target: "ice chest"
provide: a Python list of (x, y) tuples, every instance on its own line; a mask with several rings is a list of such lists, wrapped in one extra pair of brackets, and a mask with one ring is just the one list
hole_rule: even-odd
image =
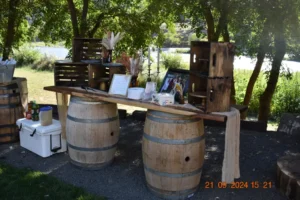
[(48, 126), (41, 126), (40, 121), (34, 121), (25, 118), (19, 119), (16, 123), (19, 128), (20, 141), (20, 145), (25, 148), (43, 157), (48, 157), (53, 154), (66, 151), (66, 140), (61, 138), (61, 125), (59, 121), (53, 119), (53, 123)]

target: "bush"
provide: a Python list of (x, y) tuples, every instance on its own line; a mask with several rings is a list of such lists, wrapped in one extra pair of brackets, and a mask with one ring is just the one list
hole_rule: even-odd
[(188, 63), (186, 63), (182, 62), (181, 57), (180, 55), (176, 54), (162, 54), (162, 63), (164, 68), (167, 69), (171, 68), (176, 69), (189, 69), (189, 67)]
[(176, 53), (186, 54), (190, 54), (190, 49), (176, 49), (176, 51), (175, 49)]
[(13, 57), (17, 62), (17, 66), (19, 67), (34, 64), (32, 63), (36, 62), (42, 58), (42, 54), (38, 51), (34, 49), (30, 49), (29, 47), (24, 47), (14, 52)]
[[(279, 78), (279, 80), (274, 94), (272, 100), (271, 104), (271, 108), (270, 119), (278, 121), (282, 115), (282, 114), (287, 112), (292, 113), (300, 113), (300, 99), (299, 95), (300, 91), (300, 72), (298, 72), (293, 74), (291, 79), (289, 80), (283, 76)], [(266, 75), (261, 73), (255, 85), (252, 96), (249, 106), (248, 111), (248, 116), (257, 116), (259, 109), (259, 99), (261, 95), (264, 91), (266, 87)], [(237, 104), (242, 104), (249, 79), (252, 73), (252, 70), (234, 70), (235, 81), (236, 95)]]
[(38, 60), (39, 61), (34, 62), (31, 68), (36, 70), (47, 71), (53, 71), (54, 67), (54, 62), (55, 64), (56, 57), (52, 56), (46, 56), (45, 54), (45, 56)]

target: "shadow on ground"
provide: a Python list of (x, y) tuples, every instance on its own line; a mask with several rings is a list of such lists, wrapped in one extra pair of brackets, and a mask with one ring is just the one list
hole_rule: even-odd
[[(127, 119), (121, 120), (121, 129), (120, 140), (118, 144), (118, 150), (113, 164), (108, 168), (98, 171), (85, 171), (70, 164), (67, 153), (56, 154), (48, 158), (42, 158), (28, 151), (17, 144), (3, 145), (0, 146), (0, 160), (20, 168), (28, 168), (41, 171), (64, 181), (83, 188), (93, 194), (105, 196), (109, 199), (120, 200), (151, 200), (158, 199), (149, 192), (145, 184), (146, 183), (143, 168), (141, 144), (144, 123), (128, 117)], [(241, 146), (240, 156), (241, 178), (235, 181), (246, 182), (250, 185), (248, 189), (218, 188), (217, 184), (221, 181), (221, 170), (223, 158), (224, 142), (224, 128), (206, 127), (206, 150), (205, 161), (199, 190), (191, 200), (219, 200), (223, 199), (228, 200), (242, 200), (246, 199), (261, 200), (282, 200), (287, 199), (275, 188), (276, 168), (276, 162), (279, 157), (287, 154), (300, 153), (299, 139), (294, 136), (281, 133), (271, 132), (261, 133), (249, 131), (241, 131)], [(251, 181), (259, 181), (260, 187), (256, 189), (251, 188)], [(214, 182), (214, 188), (205, 189), (205, 182)], [(271, 182), (271, 188), (263, 189), (263, 182)]]

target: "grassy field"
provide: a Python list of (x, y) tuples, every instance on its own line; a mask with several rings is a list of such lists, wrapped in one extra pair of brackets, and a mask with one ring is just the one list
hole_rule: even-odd
[(44, 174), (40, 172), (33, 171), (25, 169), (18, 169), (2, 163), (0, 161), (0, 200), (33, 200), (37, 199), (60, 200), (104, 200), (105, 198), (101, 197), (97, 197), (89, 194), (82, 189), (62, 182), (53, 177)]
[[(56, 97), (54, 92), (46, 91), (43, 88), (46, 86), (53, 86), (54, 84), (54, 74), (53, 72), (45, 71), (39, 71), (33, 70), (28, 67), (24, 67), (20, 68), (16, 68), (15, 71), (14, 76), (17, 77), (23, 77), (27, 78), (28, 94), (28, 100), (30, 101), (35, 99), (37, 103), (42, 104), (56, 104)], [(118, 105), (119, 110), (120, 109), (126, 109), (127, 113), (131, 113), (135, 110), (147, 110), (142, 108), (130, 106), (122, 105)]]
[(16, 68), (15, 71), (14, 76), (17, 77), (23, 77), (27, 78), (28, 94), (28, 100), (36, 100), (37, 103), (42, 104), (56, 104), (56, 99), (55, 94), (56, 93), (43, 90), (43, 87), (47, 86), (51, 86), (54, 85), (54, 77), (53, 72), (41, 71), (36, 71), (31, 69), (27, 67), (22, 67), (24, 68)]

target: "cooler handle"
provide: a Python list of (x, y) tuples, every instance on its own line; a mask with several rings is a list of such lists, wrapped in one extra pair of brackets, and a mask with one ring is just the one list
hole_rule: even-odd
[(52, 135), (50, 135), (50, 151), (52, 152), (56, 152), (62, 148), (61, 137), (61, 132), (59, 135), (60, 143), (60, 145), (61, 146), (52, 148)]
[(31, 135), (30, 133), (30, 136), (33, 137), (36, 132), (36, 128)]
[(19, 128), (19, 132), (21, 132), (22, 128), (22, 123), (21, 123)]

